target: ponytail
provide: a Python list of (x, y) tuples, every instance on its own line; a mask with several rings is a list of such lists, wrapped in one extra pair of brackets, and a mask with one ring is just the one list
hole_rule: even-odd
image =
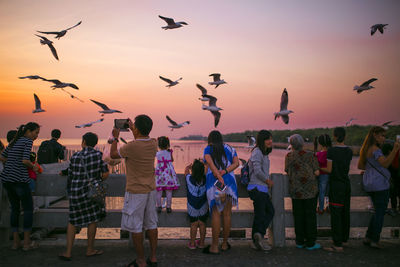
[(33, 131), (40, 127), (37, 123), (33, 122), (28, 122), (28, 123), (24, 125), (25, 124), (20, 125), (20, 127), (18, 127), (18, 130), (14, 138), (10, 143), (9, 146), (10, 148), (15, 144), (17, 140), (25, 135), (28, 130)]

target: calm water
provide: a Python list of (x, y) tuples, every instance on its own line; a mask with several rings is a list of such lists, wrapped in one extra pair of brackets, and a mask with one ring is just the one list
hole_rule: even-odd
[[(186, 166), (192, 162), (197, 158), (202, 158), (204, 149), (208, 144), (204, 141), (193, 141), (171, 140), (171, 147), (173, 150), (174, 162), (174, 166), (177, 173), (183, 173)], [(281, 149), (274, 149), (270, 155), (269, 155), (271, 163), (271, 173), (284, 173), (284, 158), (288, 151)], [(239, 158), (241, 158), (247, 161), (251, 154), (251, 149), (247, 147), (247, 144), (243, 143), (227, 143), (236, 149)], [(63, 139), (59, 141), (68, 148), (67, 159), (74, 152), (81, 149), (80, 146), (81, 139)], [(350, 168), (350, 173), (360, 173), (357, 168), (358, 156), (353, 156)], [(106, 144), (106, 140), (99, 140), (99, 144), (96, 148), (102, 151), (108, 151), (110, 146)], [(118, 166), (114, 168), (114, 172), (121, 173), (125, 173), (123, 163), (122, 166)], [(42, 140), (36, 140), (34, 144), (36, 146), (34, 149), (35, 151)], [(239, 168), (235, 172), (239, 174), (240, 170)]]

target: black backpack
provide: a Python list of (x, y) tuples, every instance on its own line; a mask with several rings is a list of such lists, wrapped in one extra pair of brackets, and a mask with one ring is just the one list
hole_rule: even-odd
[(54, 147), (52, 145), (49, 140), (42, 142), (38, 149), (37, 158), (39, 164), (45, 164), (57, 162), (57, 159), (55, 159)]

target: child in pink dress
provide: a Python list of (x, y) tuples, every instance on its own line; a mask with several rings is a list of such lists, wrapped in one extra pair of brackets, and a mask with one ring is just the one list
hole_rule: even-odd
[(167, 203), (166, 208), (167, 214), (172, 212), (171, 206), (172, 202), (172, 191), (178, 189), (180, 185), (172, 163), (173, 161), (172, 151), (170, 148), (170, 143), (168, 137), (164, 136), (158, 137), (158, 145), (160, 150), (156, 153), (157, 163), (155, 173), (156, 178), (157, 200), (157, 211), (160, 212), (162, 211), (161, 199), (163, 191), (167, 192), (166, 193)]

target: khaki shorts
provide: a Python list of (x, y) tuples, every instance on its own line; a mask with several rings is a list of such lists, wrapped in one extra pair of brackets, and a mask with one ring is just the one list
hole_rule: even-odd
[(121, 230), (123, 230), (135, 233), (139, 233), (143, 232), (143, 228), (145, 230), (157, 229), (158, 215), (156, 209), (156, 190), (145, 194), (134, 194), (127, 192), (125, 193), (124, 202), (124, 206), (122, 210)]

